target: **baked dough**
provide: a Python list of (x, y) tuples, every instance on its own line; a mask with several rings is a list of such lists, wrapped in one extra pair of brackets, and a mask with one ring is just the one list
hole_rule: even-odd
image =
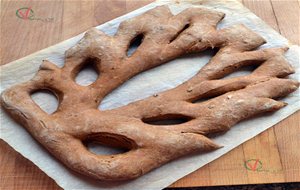
[[(117, 32), (114, 36), (109, 36), (94, 28), (88, 31), (80, 42), (65, 53), (65, 64), (61, 69), (48, 61), (44, 61), (36, 75), (32, 80), (12, 87), (4, 91), (1, 96), (1, 104), (10, 115), (30, 132), (33, 137), (58, 159), (70, 168), (82, 174), (102, 180), (126, 180), (136, 178), (172, 160), (188, 154), (212, 151), (221, 147), (209, 139), (207, 135), (226, 131), (239, 121), (264, 112), (275, 111), (287, 105), (274, 99), (284, 96), (296, 90), (300, 84), (296, 81), (284, 78), (295, 71), (288, 63), (283, 56), (287, 47), (258, 50), (254, 49), (265, 43), (264, 39), (243, 25), (237, 25), (216, 31), (216, 26), (224, 17), (224, 13), (202, 8), (189, 8), (174, 16), (166, 6), (160, 6), (141, 15), (121, 23)], [(200, 52), (209, 48), (220, 48), (215, 56), (192, 78), (173, 89), (152, 96), (116, 109), (108, 110), (98, 110), (98, 106), (105, 96), (129, 79), (139, 73), (167, 62), (185, 54)], [(47, 114), (31, 99), (30, 95), (40, 89), (47, 89), (53, 92), (59, 99), (59, 108), (52, 114)], [(97, 80), (89, 86), (80, 86), (75, 81), (76, 76), (85, 64), (94, 64), (100, 74)], [(111, 155), (97, 155), (89, 151), (84, 144), (85, 141), (92, 141), (111, 146), (129, 149), (126, 153)], [(222, 78), (246, 65), (257, 65), (256, 69), (249, 75), (232, 78)], [(152, 125), (150, 121), (179, 118), (186, 119), (185, 123), (170, 125)], [(142, 43), (132, 55), (127, 56), (127, 52), (132, 40), (139, 36), (143, 38)], [(209, 99), (200, 103), (196, 100)]]

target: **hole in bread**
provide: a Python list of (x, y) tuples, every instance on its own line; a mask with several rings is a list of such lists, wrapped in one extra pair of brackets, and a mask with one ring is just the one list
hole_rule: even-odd
[(32, 100), (44, 111), (49, 114), (51, 114), (55, 112), (57, 110), (59, 102), (58, 101), (57, 97), (49, 90), (38, 90), (34, 92), (31, 95)]
[(96, 154), (101, 155), (110, 155), (121, 154), (126, 152), (137, 147), (136, 143), (132, 140), (124, 136), (115, 134), (105, 133), (96, 133), (98, 134), (89, 135), (83, 142), (83, 143), (87, 148), (87, 149)]
[(86, 145), (86, 146), (88, 150), (96, 154), (101, 155), (110, 155), (121, 154), (126, 152), (129, 150), (122, 148), (112, 147), (95, 142), (89, 142), (84, 144)]
[[(211, 90), (207, 92), (205, 93), (207, 94), (202, 94), (200, 98), (197, 98), (197, 97), (189, 101), (192, 103), (198, 103), (205, 102), (209, 100), (220, 96), (228, 92), (224, 89), (228, 88), (228, 84), (227, 86), (221, 86), (217, 88)], [(227, 75), (221, 79), (220, 80), (232, 78), (240, 77), (248, 75), (252, 73), (258, 66), (256, 65), (249, 65), (247, 66), (243, 66), (239, 68), (238, 67), (236, 68), (237, 70)], [(236, 88), (232, 90), (229, 91), (233, 91), (238, 90), (245, 88), (245, 86), (239, 86), (241, 87), (236, 86)]]
[(87, 86), (95, 82), (99, 76), (99, 74), (98, 70), (96, 66), (97, 60), (96, 58), (88, 58), (75, 70), (77, 70), (77, 74), (75, 80), (76, 83), (82, 86)]
[(131, 41), (128, 48), (127, 52), (127, 56), (130, 57), (137, 49), (141, 44), (143, 42), (144, 36), (143, 34), (141, 34), (137, 35), (135, 38), (134, 37)]
[(185, 123), (194, 118), (187, 116), (179, 114), (165, 114), (167, 115), (163, 115), (149, 118), (144, 118), (141, 120), (145, 123), (152, 125), (175, 125)]
[(236, 68), (236, 70), (229, 74), (228, 74), (221, 79), (224, 79), (232, 78), (236, 77), (245, 76), (250, 74), (259, 66), (255, 64), (257, 63), (254, 64), (256, 65), (251, 65), (239, 67), (234, 68), (235, 70)]
[(182, 33), (188, 28), (190, 27), (190, 24), (189, 23), (187, 24), (179, 31), (170, 39), (169, 43), (171, 43), (178, 38), (178, 36)]
[(158, 94), (164, 91), (174, 88), (188, 80), (199, 72), (200, 69), (209, 62), (209, 60), (218, 52), (214, 49), (209, 49), (202, 52), (189, 54), (182, 56), (177, 59), (140, 73), (129, 80), (125, 82), (120, 86), (114, 90), (104, 98), (98, 108), (100, 110), (109, 110), (117, 108), (139, 100), (144, 99), (154, 94)]

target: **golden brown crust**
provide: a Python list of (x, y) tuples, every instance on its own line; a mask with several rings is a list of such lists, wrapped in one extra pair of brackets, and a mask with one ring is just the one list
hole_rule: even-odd
[[(211, 151), (220, 148), (204, 135), (227, 131), (236, 123), (246, 118), (265, 112), (278, 110), (286, 104), (273, 99), (289, 94), (300, 86), (297, 81), (282, 78), (294, 72), (292, 67), (288, 64), (283, 55), (287, 48), (279, 48), (260, 50), (253, 50), (266, 42), (263, 38), (242, 25), (238, 25), (216, 31), (216, 24), (225, 17), (223, 13), (201, 8), (190, 8), (174, 16), (165, 5), (151, 10), (141, 15), (121, 23), (116, 36), (109, 36), (96, 29), (89, 30), (81, 41), (65, 53), (65, 64), (62, 69), (47, 61), (44, 61), (35, 77), (30, 81), (14, 86), (2, 93), (1, 98), (2, 105), (10, 115), (22, 125), (46, 148), (57, 158), (70, 168), (83, 174), (102, 180), (122, 180), (133, 179), (178, 157), (197, 152)], [(175, 88), (113, 110), (97, 110), (98, 106), (104, 97), (127, 80), (137, 74), (188, 53), (201, 51), (216, 47), (220, 48), (217, 54), (194, 77)], [(60, 103), (56, 112), (49, 115), (39, 108), (29, 96), (38, 89), (50, 89), (58, 98)], [(93, 140), (105, 144), (130, 149), (126, 153), (114, 155), (97, 155), (88, 151), (82, 143), (87, 140)], [(88, 86), (80, 86), (73, 80), (85, 63), (93, 61), (100, 75), (94, 83)], [(176, 117), (189, 119), (183, 124), (162, 126), (148, 124), (147, 121), (165, 118), (176, 118)], [(225, 79), (221, 79), (241, 67), (254, 64), (259, 65), (257, 69), (249, 75)], [(139, 35), (143, 35), (143, 42), (135, 52), (129, 57), (126, 53), (132, 40)], [(205, 98), (212, 99), (198, 103), (194, 101)]]

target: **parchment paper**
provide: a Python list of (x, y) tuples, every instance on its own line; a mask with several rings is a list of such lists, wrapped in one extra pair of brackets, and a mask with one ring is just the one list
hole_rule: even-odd
[[(233, 127), (230, 131), (223, 135), (215, 138), (213, 140), (224, 147), (214, 152), (182, 158), (165, 165), (135, 180), (121, 183), (104, 183), (84, 177), (71, 171), (62, 165), (32, 138), (27, 131), (17, 124), (1, 110), (1, 139), (5, 140), (12, 147), (35, 164), (49, 176), (55, 180), (58, 185), (65, 189), (126, 189), (130, 190), (147, 189), (161, 189), (208, 163), (212, 161), (282, 120), (296, 111), (300, 108), (299, 90), (282, 99), (290, 105), (274, 113), (262, 116), (242, 122)], [(183, 57), (164, 65), (143, 73), (133, 78), (107, 96), (99, 106), (103, 109), (112, 109), (149, 96), (155, 93), (163, 91), (174, 87), (191, 78), (204, 64), (208, 62), (211, 56), (210, 52), (206, 52), (195, 55)], [(222, 28), (237, 24), (242, 23), (264, 37), (269, 42), (260, 48), (273, 47), (290, 46), (290, 50), (287, 52), (286, 57), (296, 70), (296, 73), (289, 77), (299, 80), (299, 47), (289, 44), (289, 42), (238, 2), (234, 1), (203, 1), (199, 0), (179, 3), (173, 3), (166, 1), (156, 2), (99, 26), (97, 28), (102, 30), (108, 34), (113, 35), (116, 31), (120, 22), (140, 14), (161, 4), (168, 4), (174, 14), (176, 14), (188, 7), (193, 6), (206, 7), (227, 13), (225, 19), (219, 24), (218, 28)], [(83, 35), (81, 34), (68, 40), (1, 67), (1, 92), (10, 86), (31, 79), (41, 63), (42, 59), (47, 59), (62, 67), (63, 63), (63, 52), (74, 45)], [(47, 93), (35, 98), (36, 101), (47, 110), (55, 110), (56, 105), (51, 100), (47, 101)], [(81, 82), (89, 82), (87, 75), (81, 75)], [(244, 75), (247, 71), (241, 71), (233, 75)], [(86, 74), (94, 75), (91, 71), (85, 70)], [(102, 152), (111, 150), (101, 150)]]

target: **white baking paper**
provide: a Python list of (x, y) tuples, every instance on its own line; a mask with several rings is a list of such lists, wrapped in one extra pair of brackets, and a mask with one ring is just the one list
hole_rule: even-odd
[[(58, 185), (65, 189), (82, 189), (86, 190), (99, 189), (124, 189), (128, 190), (151, 189), (161, 189), (168, 186), (177, 180), (219, 157), (251, 138), (272, 126), (296, 111), (300, 108), (299, 90), (282, 99), (289, 105), (274, 113), (258, 117), (244, 121), (238, 124), (225, 134), (214, 138), (214, 141), (224, 146), (223, 148), (209, 153), (190, 156), (176, 160), (161, 167), (133, 181), (117, 183), (105, 183), (84, 177), (69, 170), (53, 157), (30, 136), (29, 133), (16, 123), (1, 110), (1, 138), (17, 151), (30, 160), (49, 176), (55, 180)], [(218, 28), (224, 28), (236, 24), (242, 23), (264, 37), (269, 42), (260, 48), (285, 46), (289, 46), (290, 50), (286, 53), (286, 57), (296, 70), (296, 73), (289, 77), (299, 80), (299, 47), (292, 45), (284, 38), (266, 24), (237, 1), (205, 1), (197, 0), (195, 1), (183, 2), (179, 3), (163, 1), (153, 3), (97, 27), (97, 28), (112, 36), (116, 31), (120, 22), (140, 14), (161, 4), (168, 4), (172, 12), (176, 14), (190, 6), (203, 7), (217, 10), (226, 13), (225, 19), (219, 24)], [(133, 78), (107, 96), (100, 105), (101, 109), (110, 109), (124, 105), (137, 100), (145, 98), (155, 93), (163, 91), (174, 87), (191, 78), (204, 64), (208, 62), (211, 56), (210, 52), (199, 53), (199, 54), (180, 58), (141, 74)], [(41, 63), (42, 59), (47, 59), (62, 67), (63, 63), (64, 51), (76, 44), (83, 35), (80, 35), (11, 63), (1, 66), (1, 92), (5, 89), (15, 84), (31, 79)], [(45, 109), (50, 112), (56, 109), (55, 99), (47, 100), (49, 95), (45, 94), (36, 95), (35, 100)], [(88, 70), (77, 79), (84, 83), (92, 82), (94, 74)], [(233, 75), (242, 75), (248, 73), (241, 71)], [(111, 151), (110, 150), (101, 150), (103, 153)], [(92, 151), (100, 151), (96, 149)]]

